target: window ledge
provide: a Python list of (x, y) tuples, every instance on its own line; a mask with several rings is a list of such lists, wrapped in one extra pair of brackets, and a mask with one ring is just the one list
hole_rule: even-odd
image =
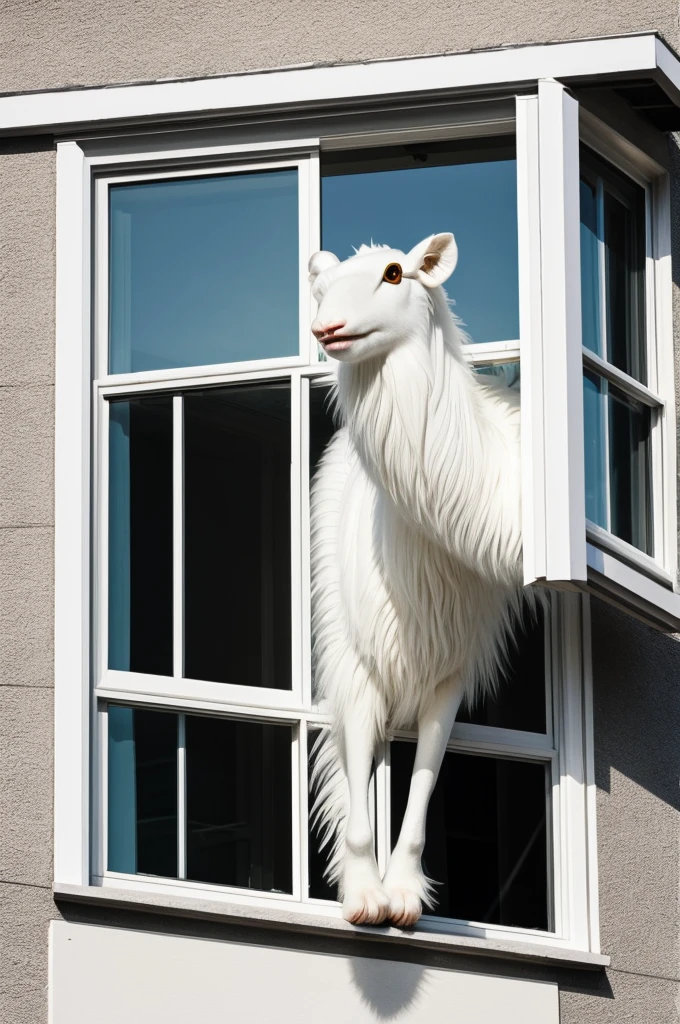
[(377, 941), (399, 946), (512, 960), (555, 966), (575, 967), (597, 970), (607, 967), (610, 962), (609, 956), (561, 947), (510, 939), (502, 940), (418, 931), (406, 932), (396, 928), (354, 926), (341, 920), (274, 908), (265, 908), (193, 898), (188, 898), (108, 888), (55, 883), (52, 889), (57, 900), (190, 918), (277, 929), (292, 932), (333, 936), (351, 936), (356, 941), (369, 943)]

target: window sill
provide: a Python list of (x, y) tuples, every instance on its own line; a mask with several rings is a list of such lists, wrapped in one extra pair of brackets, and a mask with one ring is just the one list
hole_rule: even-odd
[(353, 926), (341, 920), (308, 915), (302, 912), (247, 906), (201, 899), (170, 896), (118, 889), (55, 883), (53, 889), (56, 900), (227, 923), (330, 936), (352, 936), (353, 941), (370, 943), (378, 941), (392, 945), (534, 963), (597, 970), (607, 967), (611, 961), (608, 956), (562, 947), (511, 940), (488, 939), (449, 934), (445, 935), (422, 931), (406, 932), (392, 927), (369, 927)]

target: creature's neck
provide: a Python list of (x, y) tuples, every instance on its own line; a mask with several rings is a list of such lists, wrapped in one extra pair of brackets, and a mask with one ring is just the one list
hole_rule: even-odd
[(442, 325), (436, 306), (428, 338), (413, 339), (391, 351), (387, 356), (357, 364), (341, 364), (338, 376), (338, 398), (343, 417), (359, 457), (370, 478), (384, 491), (407, 521), (462, 562), (489, 579), (510, 583), (518, 581), (521, 553), (516, 472), (507, 464), (512, 461), (514, 439), (505, 439), (484, 386), (480, 385), (464, 360), (458, 340), (447, 335), (449, 324)]

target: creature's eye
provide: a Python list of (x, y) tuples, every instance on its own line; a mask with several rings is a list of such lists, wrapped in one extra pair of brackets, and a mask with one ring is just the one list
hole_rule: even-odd
[(400, 264), (396, 263), (390, 263), (385, 269), (383, 276), (384, 281), (395, 285), (400, 283), (402, 279), (402, 268)]

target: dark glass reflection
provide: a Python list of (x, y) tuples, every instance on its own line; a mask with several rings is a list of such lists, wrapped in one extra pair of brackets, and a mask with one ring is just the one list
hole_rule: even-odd
[(604, 230), (606, 257), (608, 359), (618, 367), (646, 384), (646, 362), (644, 350), (645, 333), (644, 328), (644, 191), (628, 181), (623, 192), (617, 196), (605, 188), (604, 201)]
[[(584, 372), (584, 415), (586, 514), (589, 520), (608, 529), (616, 536), (649, 554), (653, 553), (653, 529), (651, 503), (651, 409), (634, 400), (593, 372)], [(609, 447), (608, 460), (606, 449), (607, 442)]]
[(450, 231), (455, 234), (460, 256), (455, 272), (446, 284), (447, 293), (456, 301), (455, 312), (462, 318), (473, 342), (486, 342), (519, 338), (516, 160), (514, 137), (496, 139), (411, 145), (328, 154), (322, 162), (322, 246), (344, 260), (361, 244), (382, 243), (406, 251), (431, 233)]
[(546, 733), (545, 672), (545, 626), (543, 611), (539, 608), (534, 616), (527, 610), (522, 622), (516, 629), (508, 650), (507, 667), (499, 680), (495, 695), (490, 694), (470, 710), (462, 707), (457, 717), (457, 721), (501, 728), (541, 733)]
[(172, 676), (172, 584), (172, 397), (154, 397), (110, 402), (109, 428), (109, 668)]
[[(296, 168), (119, 185), (110, 188), (110, 342), (109, 365), (112, 374), (295, 355), (299, 349), (299, 240), (297, 172)], [(275, 316), (263, 315), (263, 309), (275, 311)]]
[(583, 389), (584, 417), (585, 492), (586, 498), (586, 516), (591, 522), (608, 529), (607, 504), (606, 426), (607, 402), (602, 379), (590, 372), (584, 371)]
[(290, 390), (288, 385), (239, 387), (186, 394), (184, 404), (185, 498), (185, 675), (191, 678), (253, 686), (291, 689), (290, 414)]
[(245, 721), (186, 716), (187, 877), (192, 880), (290, 894), (292, 887), (291, 727)]
[(310, 477), (312, 481), (320, 459), (328, 443), (336, 431), (337, 427), (337, 418), (333, 412), (331, 387), (313, 384), (310, 389)]
[(580, 239), (581, 261), (582, 336), (582, 342), (584, 346), (599, 355), (603, 355), (600, 318), (600, 303), (597, 186), (588, 181), (580, 180)]
[[(425, 873), (440, 884), (436, 888), (438, 903), (434, 911), (435, 915), (483, 923), (548, 930), (550, 926), (548, 865), (547, 768), (542, 764), (447, 753), (430, 804), (427, 820), (427, 839), (423, 860)], [(391, 743), (391, 791), (392, 845), (396, 843), (405, 809), (415, 753), (415, 743), (395, 742)]]
[[(581, 281), (583, 344), (641, 382), (646, 383), (647, 375), (645, 345), (645, 190), (586, 148), (581, 147), (580, 215), (581, 219)], [(603, 300), (606, 339), (602, 337), (601, 304)]]
[(177, 714), (108, 705), (108, 870), (126, 873), (141, 873), (177, 878)]
[(610, 486), (611, 494), (611, 531), (617, 536), (651, 555), (652, 551), (651, 482), (651, 458), (650, 443), (651, 413), (650, 408), (630, 399), (610, 384), (608, 388), (609, 400)]

